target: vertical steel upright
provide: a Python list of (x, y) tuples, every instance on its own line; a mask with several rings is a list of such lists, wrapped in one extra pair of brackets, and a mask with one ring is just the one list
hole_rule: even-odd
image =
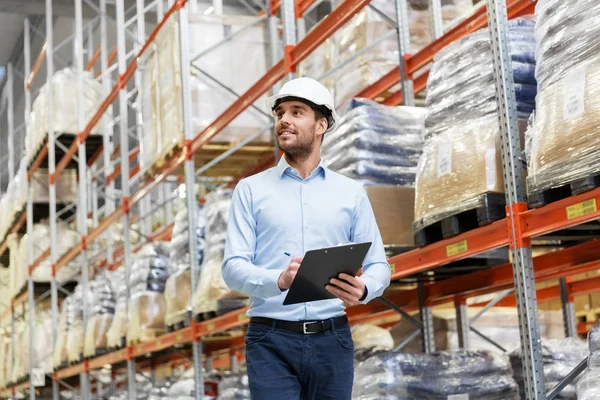
[(295, 21), (295, 4), (294, 0), (281, 0), (281, 10), (283, 27), (284, 49), (284, 58), (287, 64), (288, 80), (294, 79), (295, 75), (295, 68), (289, 64), (291, 61), (291, 52), (297, 43), (297, 39)]
[[(179, 38), (181, 63), (181, 71), (183, 102), (183, 121), (185, 152), (185, 172), (186, 194), (188, 216), (190, 268), (191, 274), (191, 289), (190, 302), (198, 286), (201, 271), (197, 256), (197, 246), (195, 232), (197, 224), (197, 205), (195, 191), (195, 176), (194, 155), (192, 151), (192, 145), (194, 134), (192, 127), (192, 106), (190, 77), (191, 78), (189, 50), (189, 23), (187, 5), (179, 9)], [(192, 346), (195, 382), (195, 395), (197, 399), (204, 399), (204, 389), (202, 355), (202, 341), (194, 334)], [(193, 327), (195, 322), (192, 318), (191, 323)]]
[(427, 354), (435, 352), (435, 343), (433, 319), (432, 309), (431, 304), (427, 303), (424, 284), (422, 282), (418, 282), (418, 291), (420, 315), (422, 326), (422, 333), (423, 351)]
[(512, 254), (514, 278), (519, 316), (522, 353), (525, 383), (525, 394), (527, 399), (545, 399), (545, 387), (536, 293), (530, 240), (522, 238), (523, 226), (518, 213), (527, 209), (524, 175), (519, 158), (521, 147), (516, 110), (516, 100), (513, 74), (508, 46), (508, 23), (506, 2), (502, 0), (486, 0), (492, 51), (495, 71), (494, 72), (500, 127), (502, 138), (502, 151), (507, 209), (507, 221), (510, 246)]
[(567, 278), (559, 278), (559, 285), (563, 317), (566, 337), (577, 337), (578, 335), (576, 325), (576, 321), (575, 308), (573, 298), (569, 292)]
[[(86, 144), (85, 140), (81, 140), (80, 137), (85, 128), (84, 111), (84, 64), (83, 25), (82, 4), (82, 0), (75, 0), (75, 25), (74, 52), (76, 76), (77, 96), (77, 118), (78, 142), (78, 176), (77, 217), (77, 229), (79, 233), (81, 242), (81, 252), (80, 256), (81, 276), (80, 284), (82, 288), (82, 303), (83, 315), (84, 337), (89, 315), (89, 272), (87, 250), (87, 220), (88, 216), (87, 207), (88, 206)], [(91, 398), (91, 388), (88, 371), (84, 370), (81, 374), (80, 388), (81, 392), (81, 397), (85, 400)]]
[[(52, 267), (51, 286), (52, 319), (53, 333), (53, 343), (56, 344), (58, 333), (58, 291), (56, 277), (56, 264), (58, 260), (57, 245), (57, 222), (56, 199), (56, 189), (54, 176), (56, 163), (55, 154), (54, 111), (54, 92), (52, 82), (54, 71), (53, 16), (52, 0), (45, 0), (46, 43), (46, 78), (48, 102), (48, 157), (49, 191), (50, 241), (50, 259)], [(58, 382), (53, 380), (53, 400), (59, 400), (59, 391)], [(33, 238), (29, 235), (30, 240)]]
[(468, 307), (465, 299), (460, 297), (455, 297), (455, 306), (457, 322), (457, 329), (459, 344), (460, 349), (467, 349), (469, 346), (469, 338), (470, 324), (468, 316)]
[(7, 113), (8, 147), (8, 176), (9, 180), (15, 177), (15, 160), (14, 137), (14, 80), (13, 67), (12, 63), (8, 63), (6, 68), (7, 72), (7, 77), (6, 81), (7, 89), (7, 106), (8, 108)]
[(401, 80), (402, 94), (402, 103), (406, 106), (414, 106), (414, 91), (412, 78), (409, 76), (407, 68), (406, 62), (410, 49), (410, 42), (408, 16), (407, 0), (395, 0), (395, 4), (398, 38), (399, 60), (399, 67)]
[[(100, 67), (102, 91), (104, 96), (108, 96), (111, 90), (111, 85), (109, 72), (107, 72), (108, 65), (108, 47), (107, 38), (108, 34), (107, 23), (107, 13), (106, 0), (100, 0), (100, 45), (101, 49), (100, 58)], [(112, 136), (113, 132), (112, 124), (108, 117), (112, 116), (112, 104), (102, 120), (103, 144), (103, 170), (106, 183), (113, 172), (113, 167), (111, 157), (113, 150)], [(115, 209), (114, 191), (114, 180), (111, 179), (106, 186), (106, 194), (104, 198), (104, 205), (105, 215), (109, 215), (113, 213)], [(106, 231), (106, 253), (107, 266), (110, 271), (113, 266), (113, 228), (111, 223)]]
[[(28, 300), (29, 316), (28, 320), (29, 326), (29, 371), (30, 377), (33, 376), (34, 360), (34, 345), (35, 341), (34, 328), (35, 309), (34, 304), (34, 290), (31, 266), (34, 262), (33, 243), (33, 189), (30, 181), (29, 180), (27, 191), (27, 201), (26, 218), (28, 238), (27, 244), (28, 246), (28, 276), (27, 280), (28, 294)], [(30, 400), (35, 400), (35, 389), (32, 378), (29, 382), (29, 396)]]
[(429, 0), (430, 25), (432, 37), (433, 40), (436, 40), (444, 34), (443, 25), (443, 17), (441, 4), (441, 0)]
[[(267, 29), (268, 31), (267, 36), (269, 59), (269, 67), (272, 67), (279, 62), (281, 58), (279, 42), (278, 25), (279, 20), (277, 16), (273, 14), (271, 0), (266, 0), (267, 8)], [(274, 154), (275, 164), (277, 164), (280, 158), (280, 154), (277, 142), (277, 138), (275, 134), (273, 134)], [(279, 90), (279, 84), (275, 84), (272, 89), (272, 95), (276, 94)], [(271, 112), (271, 110), (267, 110), (267, 112)]]
[[(130, 172), (129, 163), (128, 110), (127, 97), (127, 86), (123, 79), (126, 69), (126, 63), (125, 18), (124, 5), (122, 1), (116, 1), (116, 8), (117, 38), (117, 54), (119, 85), (119, 118), (121, 177), (122, 205), (123, 211), (122, 223), (123, 227), (123, 245), (124, 251), (123, 260), (123, 264), (125, 268), (125, 278), (127, 299), (131, 298), (131, 283), (130, 279), (131, 271), (131, 261), (132, 253), (130, 239), (130, 219), (129, 198), (130, 194), (129, 179)], [(127, 361), (128, 383), (128, 399), (136, 399), (136, 379), (135, 360), (130, 357)], [(129, 313), (129, 306), (127, 306), (127, 313)]]

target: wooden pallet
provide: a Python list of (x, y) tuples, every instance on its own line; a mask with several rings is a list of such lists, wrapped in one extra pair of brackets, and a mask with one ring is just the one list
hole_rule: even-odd
[[(231, 154), (219, 163), (213, 166), (203, 173), (202, 176), (214, 178), (227, 177), (237, 177), (253, 166), (256, 165), (274, 152), (274, 146), (270, 143), (250, 143), (237, 151)], [(207, 164), (227, 151), (237, 144), (233, 142), (210, 142), (204, 146), (195, 153), (195, 166), (196, 170)], [(180, 156), (183, 149), (183, 142), (175, 146), (168, 152), (144, 172), (143, 179), (146, 181), (152, 180), (154, 176), (162, 171), (169, 162), (175, 158)], [(182, 165), (171, 174), (184, 177), (184, 166)]]
[(462, 209), (453, 214), (440, 219), (435, 222), (425, 226), (420, 220), (413, 223), (414, 238), (416, 246), (422, 247), (435, 242), (454, 237), (460, 234), (505, 218), (506, 214), (505, 207), (505, 195), (500, 193), (485, 193), (478, 196), (478, 206), (466, 210)]

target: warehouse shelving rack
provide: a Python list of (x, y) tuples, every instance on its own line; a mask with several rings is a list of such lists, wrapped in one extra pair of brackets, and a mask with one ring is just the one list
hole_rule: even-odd
[[(361, 93), (363, 97), (376, 98), (386, 104), (411, 104), (411, 93), (424, 89), (427, 78), (426, 73), (413, 79), (413, 74), (431, 62), (434, 54), (450, 42), (486, 25), (489, 18), (496, 59), (496, 73), (503, 138), (505, 171), (511, 173), (507, 183), (507, 219), (444, 241), (392, 257), (393, 279), (401, 279), (500, 247), (511, 246), (515, 266), (509, 264), (425, 285), (413, 290), (389, 293), (386, 304), (376, 302), (347, 310), (352, 322), (382, 321), (386, 324), (397, 321), (397, 313), (418, 310), (428, 316), (433, 305), (454, 300), (461, 323), (461, 345), (467, 347), (468, 331), (473, 329), (466, 317), (466, 299), (481, 294), (517, 287), (514, 303), (519, 306), (523, 353), (525, 357), (527, 398), (536, 399), (546, 398), (541, 361), (534, 281), (555, 279), (599, 268), (600, 253), (594, 241), (531, 259), (531, 238), (597, 219), (600, 212), (581, 212), (572, 219), (566, 209), (579, 210), (584, 201), (599, 201), (599, 190), (572, 197), (536, 210), (527, 210), (524, 204), (524, 189), (515, 151), (519, 148), (512, 109), (514, 98), (506, 55), (505, 23), (507, 18), (532, 12), (535, 1), (508, 0), (506, 6), (500, 0), (487, 0), (487, 10), (481, 7), (469, 18), (442, 35), (438, 3), (433, 0), (435, 41), (417, 54), (408, 56), (405, 31), (398, 29), (401, 66)], [(132, 253), (128, 225), (134, 221), (131, 208), (140, 203), (173, 172), (184, 165), (186, 187), (194, 187), (196, 178), (193, 155), (250, 104), (286, 76), (293, 74), (295, 67), (357, 12), (368, 5), (368, 0), (345, 0), (311, 32), (297, 43), (293, 21), (314, 4), (310, 1), (297, 2), (285, 0), (281, 3), (285, 49), (283, 59), (276, 61), (265, 75), (208, 127), (196, 136), (191, 132), (189, 91), (184, 91), (185, 146), (181, 152), (148, 182), (140, 183), (135, 191), (122, 190), (121, 206), (105, 207), (105, 217), (90, 231), (81, 230), (82, 241), (59, 259), (49, 250), (37, 260), (29, 260), (33, 268), (50, 255), (56, 269), (64, 267), (77, 257), (89, 258), (86, 253), (93, 243), (119, 219), (123, 219), (125, 236), (123, 249), (109, 249), (98, 265), (113, 269), (117, 253), (122, 254), (123, 263), (127, 268)], [(138, 344), (55, 371), (53, 377), (54, 398), (58, 398), (58, 382), (79, 375), (83, 398), (92, 397), (88, 373), (108, 365), (127, 365), (129, 396), (135, 397), (136, 363), (150, 354), (156, 365), (160, 352), (177, 345), (193, 343), (191, 354), (196, 372), (196, 393), (202, 393), (203, 384), (201, 370), (203, 349), (209, 354), (229, 348), (239, 360), (243, 343), (237, 338), (211, 345), (210, 335), (247, 324), (245, 310), (238, 311), (163, 335), (154, 341)], [(108, 79), (102, 82), (108, 97), (94, 118), (86, 124), (79, 120), (80, 136), (54, 170), (54, 181), (77, 152), (81, 153), (90, 131), (118, 97), (121, 117), (127, 114), (127, 83), (136, 74), (138, 58), (133, 58), (127, 66), (125, 9), (117, 6), (117, 30), (119, 34), (117, 50), (118, 81), (111, 91)], [(137, 36), (140, 54), (150, 47), (153, 37), (168, 17), (178, 18), (183, 39), (187, 28), (186, 0), (174, 2), (146, 41)], [(131, 177), (129, 161), (135, 151), (129, 152), (127, 117), (118, 118), (120, 137), (120, 175)], [(561, 285), (566, 310), (571, 296), (595, 290), (598, 282), (574, 282)], [(111, 167), (108, 122), (104, 118), (104, 176), (113, 184), (115, 172)], [(79, 216), (87, 216), (87, 188), (80, 182)], [(405, 21), (406, 2), (397, 0), (397, 21)], [(425, 317), (422, 322), (414, 321), (420, 332), (431, 333), (431, 322)], [(10, 388), (11, 393), (29, 387), (30, 398), (35, 398), (35, 390), (28, 382)], [(183, 87), (189, 87), (189, 62), (183, 62)], [(149, 234), (159, 238), (169, 237), (169, 226), (165, 220), (165, 228)], [(108, 64), (106, 42), (100, 51), (102, 68)], [(382, 94), (399, 82), (404, 90), (387, 96)], [(87, 175), (86, 157), (79, 157), (80, 174)], [(182, 61), (189, 61), (185, 40), (181, 40)], [(56, 285), (53, 281), (53, 315), (57, 317)], [(83, 43), (79, 15), (75, 42)], [(77, 60), (78, 71), (83, 71), (83, 55), (80, 47)], [(51, 24), (47, 34), (48, 54), (52, 55)], [(136, 20), (148, 6), (138, 0)], [(195, 288), (200, 266), (192, 265)], [(486, 306), (490, 307), (509, 299), (496, 298)], [(82, 268), (82, 282), (88, 283), (87, 268)], [(100, 3), (101, 18), (106, 16), (106, 3)], [(274, 2), (266, 14), (270, 15), (280, 6)], [(194, 207), (194, 196), (187, 196), (188, 207)], [(47, 0), (47, 14), (51, 17), (51, 1)], [(98, 220), (98, 210), (93, 209), (94, 221)], [(259, 166), (271, 164), (273, 156)], [(31, 304), (33, 293), (31, 286), (28, 295)], [(48, 67), (48, 81), (52, 76), (52, 68)], [(122, 179), (125, 190), (130, 180)], [(426, 339), (429, 351), (435, 348)], [(54, 148), (48, 147), (49, 159)], [(209, 356), (205, 362), (215, 364)], [(139, 213), (148, 216), (148, 209)], [(78, 1), (78, 14), (82, 9)]]

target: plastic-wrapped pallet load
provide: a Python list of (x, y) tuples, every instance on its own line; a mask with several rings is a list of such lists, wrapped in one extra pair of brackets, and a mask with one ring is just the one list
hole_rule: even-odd
[(28, 276), (24, 275), (26, 268), (21, 267), (21, 259), (19, 256), (19, 252), (21, 239), (18, 233), (12, 233), (5, 239), (10, 253), (9, 259), (10, 277), (10, 282), (9, 283), (11, 296), (16, 296), (24, 286)]
[[(437, 55), (428, 82), (427, 102), (428, 112), (425, 123), (427, 138), (417, 170), (414, 231), (418, 233), (448, 217), (465, 211), (485, 208), (487, 215), (482, 214), (478, 224), (482, 225), (504, 217), (504, 186), (501, 153), (501, 142), (493, 73), (493, 61), (488, 30), (481, 30), (448, 46)], [(521, 117), (526, 118), (533, 109), (535, 96), (533, 22), (527, 19), (510, 20), (508, 33), (515, 84), (517, 88), (517, 106)]]
[(427, 399), (468, 398), (482, 400), (518, 400), (518, 387), (512, 376), (512, 372), (508, 357), (494, 354), (484, 351), (462, 350), (455, 352), (440, 352), (429, 354), (412, 354), (388, 352), (376, 354), (356, 365), (353, 393), (353, 399), (360, 400), (393, 399)]
[(88, 307), (93, 304), (93, 294), (88, 285), (88, 291), (84, 294), (82, 285), (80, 284), (76, 287), (72, 297), (72, 302), (67, 314), (67, 335), (66, 344), (68, 361), (69, 363), (78, 362), (82, 359), (85, 339), (84, 335), (85, 327), (83, 317), (83, 296), (87, 296), (87, 301)]
[[(343, 107), (358, 93), (398, 66), (399, 59), (397, 35), (389, 33), (396, 30), (389, 24), (375, 11), (367, 7), (355, 16), (343, 27), (336, 32), (333, 37), (336, 44), (333, 57), (333, 65), (338, 65), (346, 61), (357, 52), (366, 48), (387, 34), (389, 36), (376, 46), (350, 62), (335, 73), (335, 103), (338, 108)], [(420, 0), (408, 1), (408, 11), (409, 31), (411, 39), (411, 48), (407, 50), (413, 54), (419, 50), (431, 41), (430, 17), (427, 3)], [(445, 0), (442, 4), (442, 16), (445, 23), (449, 22), (471, 8), (473, 3), (469, 0)], [(394, 19), (396, 14), (394, 1), (385, 0), (374, 0), (372, 4), (388, 16)]]
[(388, 107), (367, 99), (354, 99), (349, 106), (349, 111), (343, 116), (337, 129), (326, 135), (323, 142), (322, 157), (329, 168), (366, 184), (413, 186), (418, 161), (423, 145), (423, 127), (426, 109), (413, 107)]
[(130, 278), (130, 297), (128, 301), (127, 322), (127, 343), (144, 342), (155, 338), (165, 332), (165, 319), (166, 305), (164, 295), (165, 286), (168, 278), (168, 244), (164, 242), (157, 242), (145, 245), (140, 252), (135, 255)]
[(69, 329), (70, 331), (71, 320), (69, 317), (74, 313), (73, 308), (75, 307), (74, 302), (74, 295), (70, 295), (62, 302), (57, 335), (57, 339), (54, 347), (53, 356), (53, 367), (58, 368), (68, 362), (67, 343)]
[[(54, 74), (51, 82), (53, 94), (53, 124), (55, 132), (75, 135), (79, 132), (78, 125), (78, 87), (76, 81), (77, 77), (75, 71), (71, 68), (66, 68)], [(25, 146), (25, 158), (30, 162), (46, 140), (48, 131), (49, 109), (49, 101), (48, 84), (44, 84), (40, 90), (39, 94), (33, 103), (32, 111), (27, 122)], [(101, 84), (96, 80), (91, 72), (85, 71), (83, 75), (84, 88), (83, 93), (83, 120), (88, 121), (94, 115), (105, 98)], [(102, 135), (102, 123), (98, 123), (91, 131), (90, 135)]]
[[(191, 309), (190, 299), (191, 297), (191, 281), (189, 247), (189, 233), (188, 216), (187, 207), (177, 213), (171, 235), (169, 255), (169, 279), (167, 280), (164, 294), (166, 303), (166, 315), (165, 322), (168, 327), (185, 321), (187, 311)], [(196, 247), (197, 251), (196, 258), (197, 265), (203, 265), (204, 253), (205, 227), (206, 223), (202, 206), (198, 206), (196, 214), (197, 227), (192, 231), (196, 238)]]
[[(33, 260), (38, 259), (44, 252), (50, 248), (50, 226), (48, 220), (43, 220), (33, 225)], [(57, 241), (57, 253), (59, 257), (68, 251), (78, 243), (78, 234), (60, 221), (57, 225), (57, 237), (61, 239)], [(46, 257), (36, 268), (32, 273), (32, 277), (35, 282), (49, 282), (52, 278), (52, 262)], [(21, 240), (19, 250), (19, 266), (23, 269), (22, 275), (27, 277), (29, 261), (28, 244), (28, 234), (24, 234)], [(72, 279), (75, 271), (72, 266), (68, 265), (61, 268), (56, 271), (56, 280), (59, 282), (64, 282)]]
[[(585, 342), (574, 338), (567, 338), (562, 340), (547, 340), (542, 342), (543, 349), (543, 354), (544, 372), (547, 390), (551, 390), (559, 382), (569, 374), (581, 361), (587, 357), (588, 350)], [(517, 349), (510, 354), (510, 358), (512, 365), (515, 379), (519, 384), (521, 397), (525, 399), (524, 390), (523, 365), (522, 363), (521, 350)], [(556, 398), (561, 399), (577, 399), (576, 388), (577, 379), (566, 387)]]
[(582, 376), (577, 384), (577, 400), (596, 400), (600, 398), (600, 322), (588, 333), (588, 345), (589, 349), (588, 368)]
[(85, 333), (84, 352), (84, 357), (98, 355), (106, 352), (108, 348), (107, 339), (107, 333), (113, 321), (115, 312), (116, 302), (111, 283), (106, 274), (100, 274), (90, 284), (90, 289), (93, 295), (88, 322)]
[[(183, 144), (183, 133), (182, 100), (178, 15), (174, 15), (166, 22), (154, 41), (160, 51), (150, 53), (143, 66), (143, 87), (147, 89), (142, 94), (142, 106), (145, 129), (144, 139), (141, 144), (142, 162), (142, 170), (148, 169), (157, 160), (168, 155), (171, 150)], [(256, 17), (189, 15), (190, 54), (196, 55), (223, 39), (226, 31), (238, 34), (194, 63), (196, 67), (222, 82), (238, 93), (243, 93), (253, 85), (267, 71), (265, 32), (265, 26), (262, 22), (240, 32), (241, 28), (256, 21)], [(233, 103), (234, 97), (215, 84), (204, 74), (194, 69), (191, 81), (191, 92), (193, 112), (193, 129), (196, 134), (205, 128)], [(264, 125), (267, 121), (253, 110), (244, 113), (236, 118), (220, 133), (213, 139), (216, 141), (237, 142), (264, 129)], [(264, 109), (264, 97), (256, 101), (256, 107)], [(271, 136), (267, 133), (258, 140), (269, 141)], [(244, 70), (239, 70), (238, 65), (244, 65)], [(224, 29), (224, 25), (230, 29)]]
[(206, 221), (206, 252), (198, 287), (194, 295), (192, 308), (195, 315), (200, 315), (207, 318), (216, 316), (217, 306), (217, 299), (229, 291), (223, 279), (221, 269), (223, 261), (227, 227), (231, 202), (232, 190), (220, 188), (215, 191), (210, 193), (206, 197), (205, 209)]
[(248, 377), (246, 373), (242, 372), (243, 373), (231, 373), (224, 376), (218, 386), (219, 394), (217, 400), (251, 400), (249, 388)]
[(600, 3), (594, 0), (585, 0), (572, 3), (559, 0), (545, 0), (537, 2), (536, 11), (536, 52), (537, 62), (536, 75), (538, 82), (537, 111), (531, 151), (531, 161), (529, 165), (528, 190), (530, 196), (555, 188), (571, 184), (571, 189), (576, 193), (591, 188), (577, 181), (600, 174), (600, 166), (597, 162), (600, 146), (600, 126), (598, 116), (600, 112), (600, 42), (596, 39), (600, 33)]
[(6, 387), (8, 382), (7, 371), (8, 371), (7, 367), (7, 363), (10, 353), (11, 342), (10, 335), (2, 331), (0, 334), (0, 388)]
[[(34, 315), (34, 346), (33, 350), (34, 368), (42, 369), (46, 373), (52, 373), (52, 317), (51, 304), (49, 301), (45, 301), (36, 308)], [(25, 376), (29, 374), (30, 366), (30, 327), (26, 323), (18, 347), (18, 351), (16, 355), (20, 358), (19, 364), (20, 368), (19, 376)]]
[(106, 334), (107, 340), (107, 346), (110, 348), (119, 348), (125, 346), (124, 338), (126, 337), (127, 327), (127, 304), (128, 300), (127, 293), (127, 286), (125, 280), (125, 271), (123, 265), (116, 270), (109, 273), (109, 278), (111, 282), (115, 299), (115, 311), (112, 323)]

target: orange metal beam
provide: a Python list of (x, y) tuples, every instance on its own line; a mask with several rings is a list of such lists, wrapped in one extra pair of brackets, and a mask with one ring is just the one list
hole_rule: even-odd
[(92, 70), (95, 64), (100, 56), (101, 52), (101, 48), (102, 47), (98, 46), (95, 51), (92, 57), (88, 63), (85, 68), (86, 71), (88, 71)]
[(25, 86), (26, 90), (30, 90), (32, 84), (34, 79), (38, 72), (45, 57), (46, 51), (46, 42), (45, 40), (36, 59), (36, 60), (33, 66), (30, 74), (26, 81)]

